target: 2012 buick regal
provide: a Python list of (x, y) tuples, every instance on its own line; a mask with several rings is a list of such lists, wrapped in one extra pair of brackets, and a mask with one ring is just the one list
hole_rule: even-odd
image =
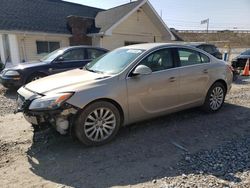
[(209, 54), (196, 48), (179, 44), (143, 44), (130, 46), (119, 48), (89, 63), (82, 69), (77, 69), (47, 77), (30, 83), (24, 86), (18, 90), (18, 110), (23, 112), (25, 117), (31, 124), (38, 125), (44, 123), (52, 124), (61, 134), (74, 133), (81, 142), (87, 145), (98, 145), (103, 144), (111, 140), (117, 133), (121, 126), (130, 124), (139, 121), (197, 106), (202, 106), (207, 112), (214, 112), (219, 110), (222, 106), (227, 92), (230, 90), (232, 81), (232, 72), (230, 68), (226, 63), (215, 58)]

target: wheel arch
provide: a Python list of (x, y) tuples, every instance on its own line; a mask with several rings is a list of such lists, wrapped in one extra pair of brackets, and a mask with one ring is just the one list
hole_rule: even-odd
[(94, 100), (90, 102), (86, 105), (85, 106), (83, 109), (81, 109), (79, 113), (83, 111), (84, 111), (85, 108), (90, 105), (96, 102), (103, 101), (108, 102), (114, 105), (118, 110), (120, 114), (121, 118), (121, 124), (125, 123), (124, 122), (125, 115), (123, 110), (120, 104), (116, 101), (112, 99), (108, 98), (101, 98)]
[(228, 89), (228, 87), (226, 81), (222, 79), (218, 79), (220, 80), (216, 80), (210, 87), (210, 88), (216, 83), (221, 83), (224, 87), (226, 91), (224, 92), (227, 93)]
[(44, 72), (40, 71), (36, 71), (32, 73), (31, 72), (30, 76), (33, 75), (39, 74), (42, 75), (47, 76), (49, 75)]
[(32, 79), (32, 76), (37, 75), (43, 75), (44, 77), (49, 75), (45, 73), (40, 71), (36, 71), (34, 72), (33, 72), (26, 77), (25, 82), (26, 84), (31, 77)]

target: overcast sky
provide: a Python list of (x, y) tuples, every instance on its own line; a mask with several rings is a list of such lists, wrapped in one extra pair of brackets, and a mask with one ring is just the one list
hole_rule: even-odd
[[(206, 24), (201, 26), (200, 21), (209, 18), (210, 20), (210, 25), (209, 29), (221, 29), (219, 30), (229, 29), (250, 30), (250, 0), (149, 0), (150, 2), (169, 27), (173, 27), (179, 29), (206, 29)], [(129, 0), (66, 0), (68, 1), (85, 5), (106, 9), (130, 2)]]

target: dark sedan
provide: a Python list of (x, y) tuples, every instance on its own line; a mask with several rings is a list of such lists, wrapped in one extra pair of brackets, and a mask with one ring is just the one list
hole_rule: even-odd
[(61, 48), (49, 54), (37, 62), (31, 62), (23, 63), (13, 67), (3, 69), (0, 75), (0, 81), (2, 85), (8, 88), (17, 88), (25, 84), (43, 77), (57, 73), (77, 68), (80, 68), (84, 66), (92, 60), (106, 53), (108, 50), (101, 48), (96, 48), (88, 46), (73, 46), (71, 47)]
[(250, 49), (247, 50), (243, 52), (238, 56), (232, 60), (232, 66), (236, 69), (244, 69), (245, 65), (247, 61), (247, 59), (250, 59)]
[(203, 50), (210, 54), (219, 59), (222, 59), (222, 53), (220, 53), (220, 52), (216, 46), (212, 44), (202, 43), (198, 43), (190, 45)]

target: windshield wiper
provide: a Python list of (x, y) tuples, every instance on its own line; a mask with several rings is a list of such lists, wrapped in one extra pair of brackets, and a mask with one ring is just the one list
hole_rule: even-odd
[(86, 67), (84, 67), (85, 70), (96, 73), (104, 74), (104, 72), (96, 70), (90, 69), (89, 69)]

